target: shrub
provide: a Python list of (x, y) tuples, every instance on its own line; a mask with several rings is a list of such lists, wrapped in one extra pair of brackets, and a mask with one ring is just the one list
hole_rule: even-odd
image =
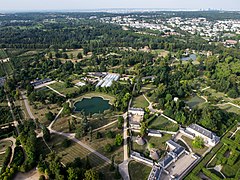
[(108, 145), (105, 145), (104, 150), (106, 152), (111, 152), (112, 150), (112, 146), (110, 144), (106, 144)]
[(71, 144), (71, 140), (67, 139), (64, 139), (62, 143), (62, 145), (64, 148), (68, 148)]

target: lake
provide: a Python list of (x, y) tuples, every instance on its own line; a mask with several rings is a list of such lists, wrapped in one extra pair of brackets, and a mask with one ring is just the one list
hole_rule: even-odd
[(105, 100), (101, 97), (93, 97), (91, 98), (83, 98), (82, 100), (78, 101), (74, 104), (75, 108), (75, 111), (79, 112), (83, 111), (87, 114), (103, 113), (106, 110), (110, 109), (111, 107), (110, 103), (109, 105), (109, 100)]
[(194, 62), (197, 58), (196, 54), (191, 54), (187, 57), (180, 58), (182, 59), (180, 60), (186, 61), (190, 60), (191, 58)]

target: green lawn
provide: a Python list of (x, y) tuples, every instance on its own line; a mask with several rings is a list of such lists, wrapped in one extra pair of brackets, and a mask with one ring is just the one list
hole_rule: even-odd
[(79, 91), (79, 89), (75, 87), (66, 88), (64, 83), (58, 82), (55, 83), (48, 86), (54, 89), (62, 94), (67, 95), (67, 94), (71, 94)]
[(199, 148), (194, 148), (192, 144), (192, 142), (193, 140), (185, 136), (182, 136), (182, 138), (190, 147), (194, 153), (201, 155), (205, 154), (203, 153), (207, 151), (208, 147), (204, 146), (205, 147), (201, 149)]
[[(162, 152), (166, 152), (165, 151), (167, 146), (166, 145), (166, 141), (171, 139), (172, 137), (172, 135), (168, 134), (163, 134), (163, 136), (161, 137), (149, 137), (151, 136), (145, 137), (147, 141), (147, 142), (152, 144), (154, 148), (159, 149), (161, 151), (161, 154), (163, 154)], [(133, 142), (132, 145), (132, 150), (136, 151), (143, 154), (147, 151), (147, 144), (143, 145), (144, 146), (139, 145), (135, 142)]]
[(223, 106), (218, 106), (220, 109), (225, 110), (228, 112), (232, 112), (240, 115), (240, 109), (236, 107), (229, 104), (227, 104)]
[(161, 130), (172, 131), (174, 132), (178, 130), (178, 125), (170, 121), (162, 116), (158, 116), (160, 117), (157, 117), (153, 120), (150, 122), (149, 121), (149, 125), (148, 128), (151, 129)]
[(0, 153), (3, 152), (5, 152), (8, 147), (12, 146), (13, 142), (12, 144), (12, 141), (4, 141), (0, 142)]
[(196, 95), (194, 96), (189, 98), (188, 102), (187, 100), (187, 104), (188, 104), (190, 108), (192, 108), (201, 104), (205, 102), (205, 100), (200, 97)]
[(151, 167), (145, 165), (139, 162), (134, 161), (130, 161), (128, 167), (129, 167), (129, 171), (130, 179), (133, 180), (144, 180), (148, 179), (148, 177), (151, 171)]
[(66, 164), (73, 161), (75, 158), (80, 157), (84, 162), (84, 160), (88, 155), (90, 162), (91, 166), (94, 167), (100, 166), (100, 167), (105, 164), (105, 161), (103, 160), (80, 145), (74, 142), (73, 141), (69, 148), (65, 148), (62, 146), (62, 142), (65, 138), (65, 137), (58, 135), (53, 134), (52, 136), (51, 134), (51, 139), (49, 143), (48, 144), (58, 155), (63, 163)]
[(146, 100), (143, 95), (139, 95), (141, 96), (135, 97), (133, 99), (132, 106), (136, 108), (144, 108), (148, 107), (149, 104)]
[(5, 157), (5, 154), (0, 154), (0, 169), (2, 165)]

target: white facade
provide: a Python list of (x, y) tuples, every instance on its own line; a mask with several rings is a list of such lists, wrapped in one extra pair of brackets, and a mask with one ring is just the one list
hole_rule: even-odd
[(199, 136), (199, 137), (203, 138), (205, 144), (211, 146), (215, 146), (220, 140), (221, 139), (212, 132), (196, 124), (192, 124), (186, 128), (187, 131), (195, 135), (193, 136), (195, 137)]

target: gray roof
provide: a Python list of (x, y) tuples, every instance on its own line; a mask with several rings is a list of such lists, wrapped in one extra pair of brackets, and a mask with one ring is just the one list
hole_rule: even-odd
[(212, 134), (214, 134), (210, 131), (196, 124), (191, 124), (189, 127), (194, 130), (211, 139), (212, 139)]
[(148, 180), (160, 180), (161, 175), (162, 171), (162, 168), (158, 166), (154, 165), (152, 168), (151, 172), (148, 178)]
[(171, 164), (174, 159), (171, 155), (168, 154), (159, 164), (164, 168), (168, 166), (170, 164)]
[(182, 154), (185, 149), (186, 148), (184, 148), (180, 146), (181, 147), (178, 147), (172, 151), (174, 153), (178, 156)]
[(172, 140), (168, 140), (167, 143), (168, 143), (175, 147), (176, 148), (181, 147), (181, 146)]

